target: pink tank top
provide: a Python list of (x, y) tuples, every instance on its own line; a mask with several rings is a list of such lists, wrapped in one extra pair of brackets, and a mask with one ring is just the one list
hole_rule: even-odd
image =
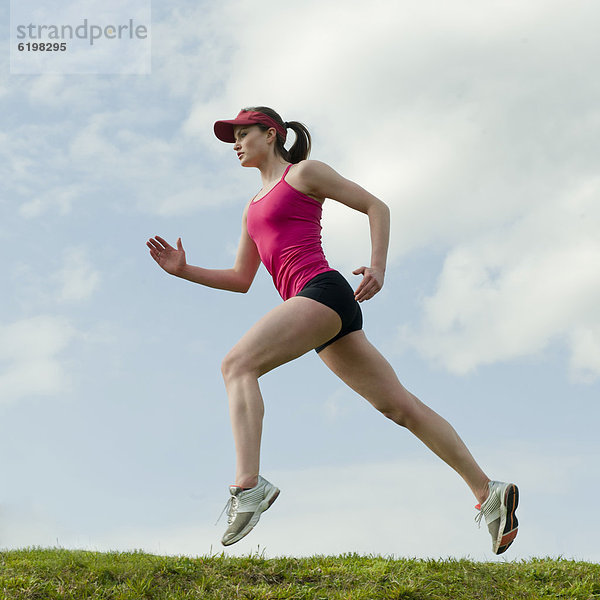
[(284, 180), (291, 166), (289, 165), (278, 183), (264, 196), (250, 203), (247, 215), (247, 231), (257, 247), (262, 261), (271, 276), (280, 295), (285, 300), (296, 295), (313, 277), (324, 272), (335, 270), (329, 267), (322, 249), (321, 238), (321, 226), (322, 206), (320, 202), (298, 191)]

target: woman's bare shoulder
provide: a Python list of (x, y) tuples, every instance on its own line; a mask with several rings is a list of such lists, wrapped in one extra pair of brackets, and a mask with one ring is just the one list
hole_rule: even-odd
[(313, 175), (318, 175), (332, 170), (330, 166), (322, 161), (311, 159), (307, 159), (301, 161), (294, 166), (294, 170), (300, 175), (309, 176)]
[(312, 193), (319, 195), (318, 190), (321, 186), (321, 182), (326, 181), (334, 177), (340, 177), (328, 164), (321, 161), (312, 159), (310, 160), (304, 160), (296, 164), (292, 170), (292, 173), (296, 181), (304, 188), (308, 189)]

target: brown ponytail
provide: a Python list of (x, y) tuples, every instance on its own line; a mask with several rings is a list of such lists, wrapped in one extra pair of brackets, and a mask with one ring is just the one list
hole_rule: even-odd
[[(266, 107), (250, 107), (242, 110), (261, 112), (269, 117), (286, 129), (292, 129), (297, 137), (289, 151), (284, 148), (284, 140), (278, 132), (275, 149), (277, 154), (281, 156), (287, 161), (295, 164), (308, 158), (311, 148), (311, 137), (309, 132), (305, 125), (297, 121), (284, 122), (279, 115), (273, 109)], [(265, 131), (269, 129), (266, 125), (258, 124), (256, 125)]]

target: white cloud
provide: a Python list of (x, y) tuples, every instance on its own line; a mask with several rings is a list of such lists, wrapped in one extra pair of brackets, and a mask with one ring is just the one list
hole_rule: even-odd
[(52, 256), (49, 263), (27, 264), (23, 262), (18, 263), (12, 268), (13, 294), (17, 297), (19, 306), (24, 310), (31, 311), (39, 311), (51, 305), (73, 304), (90, 299), (98, 288), (101, 280), (101, 274), (89, 258), (89, 250), (83, 246), (65, 248), (62, 252)]
[(347, 397), (348, 389), (348, 387), (338, 387), (333, 393), (326, 397), (322, 408), (322, 412), (329, 421), (335, 421), (348, 414), (352, 409)]
[(79, 184), (65, 185), (61, 185), (44, 190), (39, 190), (32, 199), (24, 202), (19, 209), (19, 214), (23, 217), (31, 219), (42, 216), (49, 211), (56, 210), (63, 215), (68, 214), (71, 210), (73, 202), (84, 195), (86, 190), (86, 186)]
[(235, 43), (228, 30), (228, 23), (223, 16), (223, 11), (229, 3), (214, 4), (208, 3), (181, 2), (165, 10), (158, 10), (160, 18), (153, 22), (152, 33), (153, 40), (152, 77), (157, 78), (164, 84), (167, 92), (173, 98), (188, 98), (195, 95), (205, 101), (219, 95), (224, 81), (229, 73), (230, 56)]
[(61, 74), (40, 74), (42, 75), (30, 78), (26, 91), (29, 101), (35, 105), (47, 107), (54, 109), (61, 110), (68, 106), (71, 107), (80, 103), (84, 103), (88, 106), (92, 105), (95, 106), (98, 100), (94, 98), (94, 91), (98, 91), (97, 86), (93, 83), (88, 82), (83, 85), (74, 81), (74, 78)]
[(7, 403), (31, 395), (53, 395), (63, 391), (69, 386), (69, 376), (59, 356), (67, 348), (76, 335), (75, 330), (67, 319), (45, 315), (40, 315), (0, 326), (0, 364), (2, 368), (0, 375), (0, 403)]
[[(16, 113), (29, 111), (24, 118), (25, 125), (17, 123), (2, 139), (0, 154), (3, 159), (0, 173), (10, 204), (23, 218), (39, 218), (51, 210), (67, 215), (76, 202), (89, 201), (101, 193), (103, 202), (107, 196), (113, 208), (136, 206), (143, 211), (167, 216), (193, 213), (201, 207), (224, 203), (235, 193), (235, 177), (224, 186), (212, 168), (201, 161), (199, 151), (204, 139), (209, 139), (215, 152), (224, 151), (208, 129), (202, 138), (191, 139), (183, 126), (186, 117), (185, 106), (171, 106), (164, 97), (176, 99), (212, 95), (221, 83), (229, 49), (219, 36), (218, 22), (211, 18), (212, 10), (206, 6), (193, 6), (166, 10), (153, 29), (153, 74), (151, 78), (133, 78), (130, 84), (121, 87), (104, 78), (73, 78), (45, 73), (30, 80), (14, 80), (8, 91)], [(113, 102), (105, 102), (112, 94)]]
[[(139, 132), (152, 118), (160, 116), (160, 111), (141, 113), (129, 110), (94, 114), (69, 142), (69, 152), (72, 168), (86, 174), (88, 183), (93, 183), (97, 189), (114, 190), (110, 202), (112, 208), (127, 210), (127, 206), (133, 203), (143, 212), (165, 216), (178, 216), (192, 213), (200, 208), (226, 204), (233, 197), (239, 198), (239, 181), (242, 176), (237, 174), (224, 180), (216, 173), (200, 157), (200, 143), (185, 133), (176, 132), (168, 138)], [(218, 147), (215, 137), (214, 145)]]
[(3, 195), (7, 201), (7, 208), (22, 217), (29, 219), (38, 218), (50, 211), (55, 211), (62, 215), (69, 215), (73, 202), (89, 193), (91, 187), (88, 182), (83, 182), (78, 179), (72, 165), (63, 149), (57, 150), (62, 144), (62, 139), (69, 134), (69, 130), (72, 125), (62, 124), (60, 119), (42, 124), (30, 122), (16, 125), (3, 139), (0, 148), (0, 175), (2, 179)]
[(512, 225), (496, 229), (453, 249), (447, 256), (435, 293), (424, 301), (423, 321), (419, 328), (406, 328), (404, 334), (425, 356), (438, 361), (453, 372), (464, 373), (478, 366), (538, 353), (556, 339), (566, 342), (571, 350), (571, 368), (575, 373), (582, 372), (599, 377), (597, 324), (600, 317), (600, 244), (597, 233), (600, 229), (600, 210), (596, 201), (600, 193), (600, 179), (595, 178), (561, 198), (548, 198), (545, 206), (532, 210)]
[(59, 271), (55, 276), (59, 285), (58, 297), (60, 301), (75, 302), (88, 299), (98, 287), (100, 280), (100, 276), (98, 271), (94, 270), (87, 256), (86, 251), (82, 248), (69, 248), (64, 253), (64, 260), (63, 265)]
[(570, 362), (569, 364), (573, 378), (580, 381), (591, 382), (595, 380), (600, 373), (600, 327), (596, 318), (595, 324), (591, 322), (581, 327), (574, 327), (570, 333), (569, 342), (571, 351)]

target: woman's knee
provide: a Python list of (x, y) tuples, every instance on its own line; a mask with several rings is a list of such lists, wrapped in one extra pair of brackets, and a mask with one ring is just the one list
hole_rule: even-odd
[(377, 407), (380, 412), (386, 417), (395, 423), (410, 430), (413, 428), (419, 417), (419, 402), (417, 398), (405, 390), (404, 392), (396, 396), (389, 402)]
[(240, 377), (254, 373), (254, 369), (251, 357), (246, 353), (242, 352), (235, 347), (234, 346), (227, 354), (222, 361), (221, 366), (222, 375), (225, 381), (230, 381)]

